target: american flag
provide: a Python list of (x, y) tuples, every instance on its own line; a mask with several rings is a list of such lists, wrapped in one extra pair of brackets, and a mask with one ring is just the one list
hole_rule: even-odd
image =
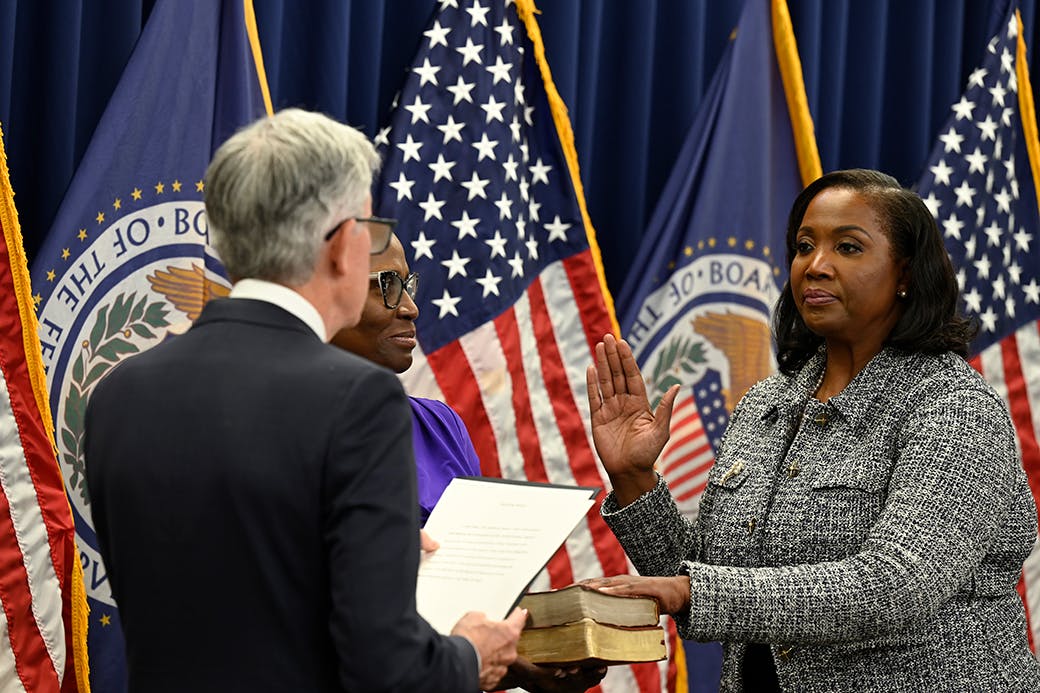
[(708, 474), (714, 462), (714, 450), (718, 448), (723, 433), (729, 420), (721, 379), (716, 371), (708, 371), (695, 387), (682, 390), (673, 407), (669, 440), (662, 452), (656, 468), (667, 482), (671, 493), (679, 508), (687, 512), (691, 517), (695, 517), (696, 503), (705, 487)]
[[(987, 48), (982, 65), (971, 73), (964, 95), (952, 107), (952, 115), (942, 128), (918, 191), (936, 218), (957, 273), (966, 312), (979, 320), (980, 328), (971, 362), (1006, 401), (1017, 433), (1022, 460), (1034, 495), (1040, 502), (1040, 450), (1037, 443), (1040, 426), (1040, 284), (1040, 253), (1037, 246), (1040, 215), (1035, 175), (1040, 169), (1040, 147), (1017, 2), (1010, 4)], [(1024, 568), (1024, 579), (1020, 587), (1029, 613), (1040, 614), (1040, 550), (1034, 549)], [(1032, 617), (1029, 637), (1033, 644), (1040, 638), (1040, 618)]]
[[(409, 393), (441, 399), (461, 413), (487, 476), (603, 487), (607, 480), (592, 447), (584, 373), (596, 342), (607, 332), (617, 332), (577, 174), (576, 156), (566, 111), (551, 81), (531, 0), (442, 0), (399, 96), (390, 123), (375, 138), (384, 155), (384, 168), (374, 204), (380, 214), (398, 218), (401, 239), (421, 280), (417, 328), (421, 349), (405, 379)], [(587, 577), (630, 572), (625, 554), (599, 516), (598, 502), (533, 584), (532, 589), (556, 588)], [(662, 690), (667, 674), (659, 665), (612, 667), (601, 688), (608, 691)]]
[(0, 470), (0, 632), (0, 690), (38, 693), (88, 691), (86, 649), (87, 607), (75, 536), (74, 523), (56, 456), (41, 352), (27, 266), (0, 134), (0, 222), (4, 241), (0, 249)]

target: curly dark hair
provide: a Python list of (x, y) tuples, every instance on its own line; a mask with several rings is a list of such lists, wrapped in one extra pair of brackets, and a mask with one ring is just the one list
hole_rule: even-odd
[[(894, 260), (906, 260), (910, 283), (907, 297), (902, 299), (903, 313), (884, 344), (909, 352), (940, 353), (949, 350), (966, 358), (970, 343), (978, 329), (977, 324), (958, 313), (959, 290), (953, 267), (932, 214), (918, 195), (902, 187), (892, 176), (876, 171), (861, 168), (829, 172), (808, 185), (795, 200), (790, 212), (786, 232), (787, 263), (789, 270), (796, 254), (795, 239), (809, 204), (823, 190), (835, 188), (855, 191), (873, 208), (890, 242)], [(773, 323), (780, 371), (794, 375), (816, 352), (824, 339), (808, 328), (797, 310), (788, 277), (777, 303)]]

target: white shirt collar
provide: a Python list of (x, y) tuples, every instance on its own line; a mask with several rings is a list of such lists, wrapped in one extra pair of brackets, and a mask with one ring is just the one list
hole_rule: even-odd
[(288, 287), (264, 280), (252, 278), (246, 278), (235, 283), (230, 293), (230, 298), (244, 298), (264, 301), (280, 307), (301, 320), (310, 327), (323, 342), (328, 341), (324, 321), (316, 308), (305, 297)]

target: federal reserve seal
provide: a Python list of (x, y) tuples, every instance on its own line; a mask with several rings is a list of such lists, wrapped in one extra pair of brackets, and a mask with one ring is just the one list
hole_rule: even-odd
[(711, 252), (698, 255), (676, 270), (645, 298), (626, 336), (641, 367), (653, 408), (669, 388), (677, 384), (681, 386), (673, 411), (670, 439), (659, 460), (658, 471), (664, 476), (681, 510), (690, 515), (696, 512), (696, 502), (714, 458), (714, 451), (735, 405), (751, 385), (776, 370), (771, 343), (770, 316), (779, 294), (777, 271), (767, 256), (757, 257), (736, 252)]
[[(150, 348), (171, 334), (185, 331), (211, 297), (227, 295), (230, 289), (218, 259), (208, 246), (208, 234), (203, 202), (195, 200), (181, 200), (155, 204), (130, 211), (106, 226), (101, 212), (91, 235), (81, 228), (67, 248), (61, 248), (60, 265), (44, 272), (48, 293), (36, 292), (41, 347), (48, 380), (58, 454), (75, 520), (88, 597), (113, 606), (111, 593), (93, 529), (81, 447), (85, 407), (91, 391), (104, 376), (126, 358)], [(116, 209), (124, 212), (124, 205), (116, 204)]]

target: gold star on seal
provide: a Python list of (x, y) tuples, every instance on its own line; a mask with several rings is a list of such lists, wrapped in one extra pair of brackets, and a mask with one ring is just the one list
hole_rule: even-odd
[(102, 626), (109, 626), (111, 623), (111, 619), (110, 615), (106, 614), (100, 617), (100, 622)]
[(49, 282), (53, 282), (55, 278), (56, 274), (54, 270), (52, 270), (54, 269), (50, 270), (46, 273), (46, 277)]
[(203, 192), (204, 190), (204, 183), (201, 179), (195, 183), (196, 191), (199, 192)]
[(38, 307), (42, 301), (42, 295), (38, 293), (33, 296), (33, 301), (35, 306)]
[(117, 210), (121, 209), (121, 207), (122, 203), (120, 198), (116, 198), (114, 201), (113, 206), (115, 210)]
[(96, 217), (96, 220), (98, 224), (104, 223), (105, 217), (104, 213), (99, 211)]
[(70, 250), (67, 248), (63, 248), (62, 251), (61, 255), (63, 260), (67, 260), (69, 258), (70, 254)]
[(182, 184), (179, 180), (175, 180), (171, 185), (173, 191), (176, 192), (180, 192), (181, 190)]
[(159, 181), (154, 187), (157, 195), (158, 194), (163, 194), (165, 187), (163, 183)]
[(84, 241), (88, 236), (87, 231), (86, 233), (85, 229), (80, 229), (78, 234), (77, 235), (78, 239), (82, 241)]
[(132, 192), (132, 196), (135, 201), (139, 201), (140, 200), (142, 195), (142, 191), (139, 189), (135, 187), (135, 188)]

